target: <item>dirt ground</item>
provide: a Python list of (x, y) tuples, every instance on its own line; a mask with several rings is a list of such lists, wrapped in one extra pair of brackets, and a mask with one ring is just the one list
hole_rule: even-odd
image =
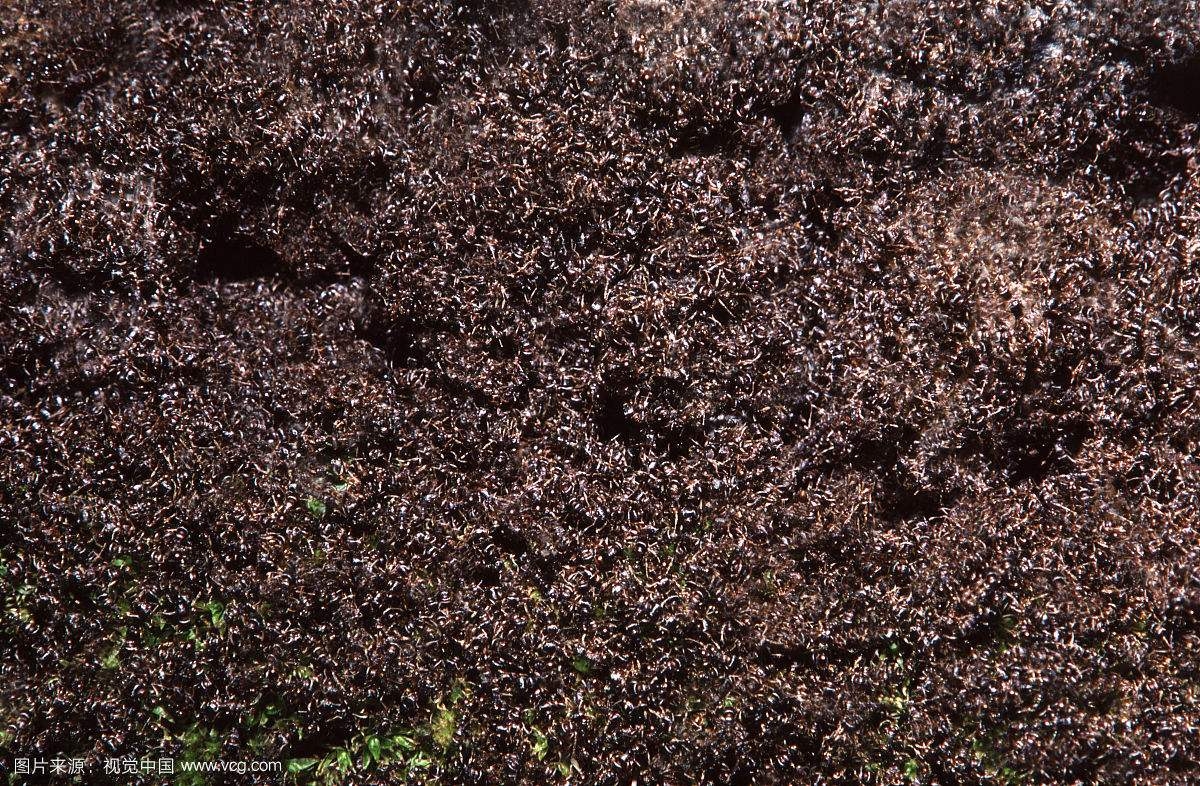
[[(0, 771), (16, 783), (15, 757), (83, 757), (82, 783), (131, 782), (100, 768), (111, 756), (283, 761), (297, 783), (606, 784), (1184, 783), (1200, 778), (1200, 363), (1200, 6), (1195, 0), (1064, 2), (516, 0), (505, 2), (18, 0), (0, 6)], [(279, 775), (209, 776), (209, 783), (279, 783)]]

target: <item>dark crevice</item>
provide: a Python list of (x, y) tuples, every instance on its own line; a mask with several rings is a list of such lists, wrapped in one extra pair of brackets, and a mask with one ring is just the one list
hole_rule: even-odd
[(530, 551), (530, 541), (525, 535), (505, 524), (501, 524), (494, 527), (491, 534), (492, 540), (503, 552), (517, 556), (524, 555)]
[(1009, 646), (1016, 642), (1013, 629), (1013, 617), (1007, 608), (987, 610), (958, 637), (954, 640), (955, 649), (962, 651), (969, 651), (988, 646)]
[(891, 427), (880, 435), (859, 440), (853, 446), (847, 459), (850, 466), (883, 474), (890, 474), (895, 470), (900, 458), (911, 446), (916, 437), (916, 429), (909, 425)]
[(506, 333), (498, 333), (491, 338), (488, 343), (488, 353), (491, 358), (498, 360), (511, 360), (517, 357), (519, 350), (519, 345), (517, 340), (512, 336)]
[(435, 77), (425, 74), (420, 74), (409, 83), (405, 102), (405, 107), (415, 114), (428, 107), (439, 103), (442, 93), (442, 85)]
[(1168, 607), (1163, 620), (1163, 628), (1168, 641), (1176, 641), (1187, 635), (1200, 631), (1200, 594), (1192, 592), (1184, 595), (1173, 601)]
[(375, 259), (354, 249), (350, 244), (340, 237), (333, 238), (335, 244), (346, 260), (347, 264), (346, 270), (350, 275), (368, 278), (374, 275), (378, 267)]
[(958, 498), (958, 493), (949, 492), (932, 485), (924, 486), (909, 482), (895, 484), (885, 489), (878, 502), (877, 513), (883, 520), (896, 521), (932, 518), (941, 515), (944, 510), (954, 505)]
[(428, 368), (431, 364), (431, 358), (427, 349), (415, 333), (407, 331), (398, 331), (391, 340), (384, 342), (385, 355), (390, 363), (400, 368)]
[[(696, 300), (692, 308), (696, 316), (704, 318), (710, 318), (723, 326), (728, 326), (738, 316), (728, 300), (716, 295)], [(743, 310), (738, 307), (738, 311)]]
[(361, 332), (366, 341), (381, 350), (388, 363), (397, 368), (406, 369), (428, 368), (433, 364), (427, 337), (439, 332), (439, 325), (432, 322), (409, 318), (387, 321), (376, 317), (367, 320)]
[(1090, 427), (1085, 421), (1070, 421), (1055, 425), (1022, 425), (1008, 432), (1002, 439), (998, 462), (1009, 484), (1014, 486), (1026, 481), (1039, 482), (1051, 474), (1066, 470), (1090, 434)]
[(654, 452), (670, 459), (677, 459), (687, 457), (695, 447), (704, 444), (704, 434), (702, 429), (691, 425), (683, 425), (677, 426), (664, 423), (657, 423), (652, 427)]
[[(755, 658), (760, 663), (778, 670), (782, 670), (796, 666), (808, 669), (835, 667), (854, 662), (865, 656), (875, 657), (896, 650), (897, 642), (894, 638), (887, 636), (872, 636), (836, 648), (827, 646), (816, 648), (789, 645), (767, 641), (759, 645), (755, 652)], [(902, 644), (897, 652), (906, 656), (911, 649), (907, 646)]]
[(75, 269), (65, 264), (54, 264), (51, 274), (51, 279), (66, 298), (73, 299), (80, 299), (103, 288), (103, 278), (96, 272)]
[(634, 439), (639, 433), (639, 425), (626, 414), (625, 409), (627, 402), (627, 398), (611, 388), (606, 388), (599, 393), (596, 400), (594, 419), (598, 434), (601, 439), (608, 441), (619, 439), (626, 441)]
[(1000, 85), (995, 84), (970, 84), (960, 75), (953, 72), (943, 72), (908, 58), (898, 59), (888, 62), (876, 63), (875, 72), (905, 81), (917, 88), (924, 90), (934, 90), (957, 97), (965, 103), (971, 105), (982, 105), (991, 99)]
[(794, 445), (803, 437), (808, 434), (814, 423), (819, 422), (819, 413), (811, 393), (808, 393), (792, 402), (786, 418), (782, 424), (782, 439), (784, 445)]
[(199, 280), (244, 281), (274, 277), (285, 272), (285, 266), (280, 256), (273, 250), (252, 240), (236, 235), (217, 237), (203, 245), (196, 261), (195, 274)]
[(486, 587), (495, 587), (499, 585), (501, 580), (501, 573), (499, 569), (495, 564), (489, 563), (477, 564), (470, 572), (470, 578), (473, 582)]
[(350, 738), (354, 731), (353, 727), (341, 722), (331, 722), (310, 734), (296, 737), (294, 742), (287, 750), (289, 756), (297, 758), (320, 757), (339, 744)]
[(1178, 773), (1187, 772), (1192, 772), (1200, 767), (1200, 761), (1183, 751), (1176, 751), (1167, 762), (1167, 766), (1170, 771)]
[(947, 125), (945, 121), (940, 121), (923, 145), (915, 163), (915, 167), (933, 171), (946, 160), (949, 152), (949, 146), (947, 138)]
[(1150, 79), (1150, 91), (1152, 98), (1157, 105), (1170, 108), (1183, 114), (1192, 120), (1200, 120), (1200, 56), (1169, 64), (1153, 72)]
[[(1098, 160), (1098, 168), (1116, 183), (1134, 204), (1151, 204), (1157, 201), (1162, 192), (1177, 178), (1186, 173), (1187, 159), (1176, 153), (1161, 149), (1147, 150), (1136, 144), (1130, 143), (1121, 145), (1118, 154), (1107, 154)], [(1158, 136), (1156, 132), (1134, 131), (1130, 133), (1133, 138)]]
[(790, 141), (794, 139), (805, 115), (805, 104), (801, 96), (797, 95), (770, 109), (767, 114), (778, 126), (785, 141)]
[[(626, 412), (631, 398), (626, 387), (613, 384), (598, 392), (593, 404), (593, 419), (599, 438), (605, 441), (619, 440), (633, 447), (645, 450), (650, 454), (667, 459), (683, 459), (706, 440), (704, 430), (700, 424), (683, 422), (669, 417), (634, 418)], [(671, 391), (667, 380), (658, 380), (655, 384), (654, 400), (670, 404), (678, 395), (678, 391)]]
[(698, 121), (686, 128), (678, 137), (670, 153), (673, 158), (717, 156), (735, 147), (736, 138), (729, 128), (714, 126)]
[(441, 374), (436, 378), (440, 388), (448, 394), (455, 398), (469, 400), (477, 406), (483, 409), (492, 410), (498, 409), (497, 403), (485, 392), (466, 380), (446, 374)]
[(819, 243), (830, 250), (836, 248), (841, 240), (841, 233), (834, 221), (833, 216), (837, 211), (846, 207), (847, 203), (835, 190), (832, 183), (826, 182), (820, 190), (804, 201), (803, 214), (807, 224), (814, 230)]
[(65, 346), (63, 341), (50, 341), (24, 351), (18, 350), (10, 351), (9, 355), (0, 361), (0, 391), (5, 391), (11, 394), (29, 387), (36, 380), (44, 385), (46, 370), (52, 367), (53, 357)]

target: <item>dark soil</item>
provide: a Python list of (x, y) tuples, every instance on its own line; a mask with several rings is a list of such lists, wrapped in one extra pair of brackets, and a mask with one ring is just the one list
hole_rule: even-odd
[(1196, 1), (695, 2), (540, 0), (448, 3), (15, 0), (0, 8), (0, 775), (20, 756), (86, 756), (95, 783), (104, 758), (129, 755), (292, 760), (300, 782), (528, 784), (1177, 783), (1200, 779), (1200, 158), (1200, 8)]

